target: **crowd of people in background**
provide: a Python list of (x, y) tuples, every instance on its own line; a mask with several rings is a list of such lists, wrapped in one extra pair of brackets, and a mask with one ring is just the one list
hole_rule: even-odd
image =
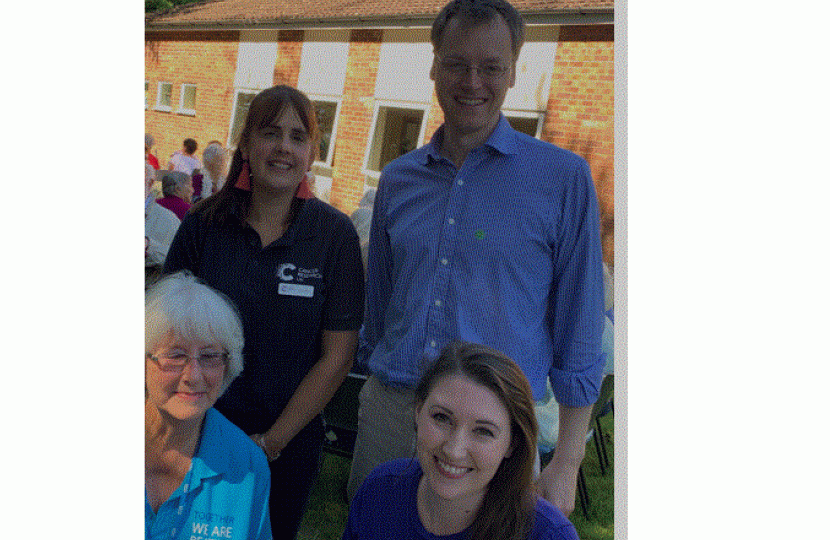
[(188, 210), (196, 203), (219, 191), (224, 184), (228, 166), (228, 152), (218, 140), (212, 140), (203, 148), (201, 161), (195, 156), (199, 146), (196, 140), (187, 137), (182, 143), (182, 148), (171, 155), (166, 168), (161, 167), (158, 159), (152, 151), (156, 139), (150, 134), (145, 134), (145, 280), (148, 287), (161, 275), (161, 268), (178, 227)]
[[(356, 362), (369, 377), (360, 394), (358, 430), (348, 488), (350, 511), (343, 539), (486, 538), (490, 540), (579, 540), (567, 517), (574, 507), (577, 473), (583, 457), (589, 417), (604, 376), (613, 372), (613, 294), (612, 266), (603, 265), (599, 209), (590, 169), (582, 157), (514, 130), (499, 109), (514, 82), (517, 59), (525, 37), (522, 16), (505, 0), (453, 0), (437, 15), (431, 31), (435, 58), (430, 73), (445, 120), (427, 144), (392, 161), (382, 172), (377, 189), (368, 189), (351, 217), (315, 197), (312, 171), (321, 135), (312, 102), (302, 91), (282, 85), (263, 90), (253, 99), (231, 159), (219, 140), (209, 141), (198, 158), (199, 142), (187, 137), (162, 168), (153, 153), (154, 137), (145, 134), (145, 363), (145, 538), (190, 538), (199, 528), (233, 524), (235, 538), (294, 540), (318, 473), (324, 435), (322, 412)], [(537, 410), (550, 400), (555, 409), (554, 458), (542, 468), (539, 460), (540, 428)]]

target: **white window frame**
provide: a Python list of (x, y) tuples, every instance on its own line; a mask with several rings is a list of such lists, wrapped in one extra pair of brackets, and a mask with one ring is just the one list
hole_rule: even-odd
[[(169, 112), (172, 111), (172, 91), (173, 83), (171, 82), (161, 81), (157, 83), (157, 92), (155, 105), (153, 110)], [(169, 85), (170, 89), (170, 97), (171, 105), (161, 105), (162, 87), (165, 85)]]
[[(234, 88), (234, 98), (232, 106), (229, 127), (228, 134), (228, 138), (226, 142), (226, 146), (232, 154), (236, 149), (236, 140), (234, 140), (234, 136), (233, 129), (236, 119), (238, 99), (240, 94), (251, 94), (256, 95), (262, 90), (249, 88)], [(244, 130), (244, 123), (243, 128)]]
[(342, 103), (342, 96), (334, 96), (319, 94), (308, 94), (308, 98), (312, 101), (322, 101), (335, 104), (335, 112), (331, 135), (329, 142), (328, 152), (328, 156), (319, 156), (314, 164), (320, 166), (331, 168), (332, 166), (335, 144), (337, 137), (338, 126)]
[(514, 118), (529, 118), (537, 120), (536, 132), (533, 136), (538, 139), (540, 139), (544, 124), (545, 116), (546, 112), (540, 111), (525, 111), (512, 109), (503, 109), (502, 112), (507, 119)]
[[(195, 108), (186, 108), (184, 104), (185, 96), (185, 88), (193, 87), (195, 92), (197, 89), (197, 85), (193, 83), (182, 83), (180, 90), (180, 97), (178, 109), (176, 114), (195, 116), (196, 112)], [(195, 102), (195, 95), (194, 97), (194, 104)]]
[(375, 100), (372, 120), (369, 133), (370, 135), (366, 149), (362, 169), (364, 175), (376, 181), (380, 178), (381, 171), (375, 171), (368, 168), (369, 162), (375, 142), (377, 122), (381, 108), (392, 108), (417, 110), (423, 113), (418, 139), (416, 142), (415, 148), (422, 146), (421, 141), (423, 141), (431, 105), (419, 102), (388, 100)]

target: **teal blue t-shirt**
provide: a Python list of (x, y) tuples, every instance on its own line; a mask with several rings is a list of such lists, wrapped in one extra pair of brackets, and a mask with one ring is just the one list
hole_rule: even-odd
[(152, 510), (145, 493), (145, 540), (192, 540), (243, 539), (268, 540), (272, 538), (268, 505), (270, 486), (270, 473), (264, 453), (238, 428), (212, 407), (206, 413), (202, 436), (197, 453), (193, 458), (190, 469), (179, 487), (159, 508), (157, 513)]

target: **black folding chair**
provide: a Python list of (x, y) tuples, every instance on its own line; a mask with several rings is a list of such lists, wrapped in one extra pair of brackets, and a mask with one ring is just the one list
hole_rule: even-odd
[(365, 374), (350, 372), (324, 410), (322, 415), (326, 426), (323, 450), (328, 452), (348, 458), (352, 457), (357, 433), (359, 400), (358, 395), (363, 385), (368, 378)]

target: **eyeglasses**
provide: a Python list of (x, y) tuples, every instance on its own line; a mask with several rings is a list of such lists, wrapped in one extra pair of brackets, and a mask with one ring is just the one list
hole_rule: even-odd
[(499, 78), (505, 74), (509, 68), (495, 63), (489, 63), (482, 66), (472, 66), (460, 61), (451, 59), (440, 60), (440, 64), (441, 69), (456, 76), (464, 75), (475, 69), (480, 77), (486, 79), (495, 79)]
[[(189, 361), (193, 361), (195, 359), (181, 351), (174, 350), (165, 352), (158, 356), (148, 354), (147, 357), (157, 364), (162, 371), (169, 372), (180, 372)], [(225, 366), (229, 354), (226, 352), (202, 352), (195, 358), (201, 369), (208, 370), (215, 370)]]

